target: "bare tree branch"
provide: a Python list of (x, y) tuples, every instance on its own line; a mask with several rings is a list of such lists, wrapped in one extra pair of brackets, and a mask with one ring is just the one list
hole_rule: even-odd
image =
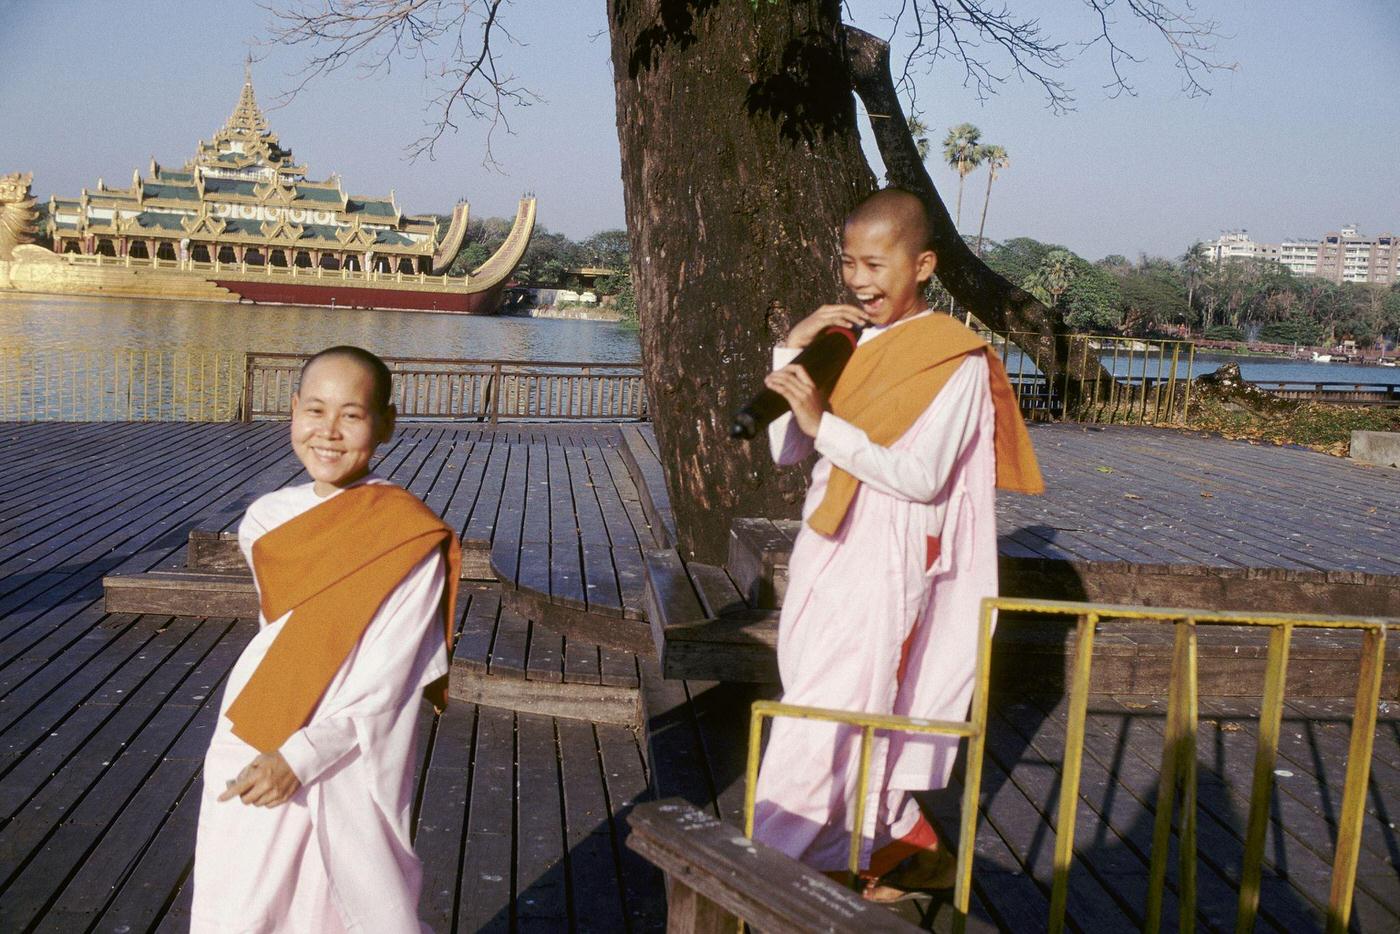
[[(929, 68), (946, 59), (962, 67), (964, 87), (971, 87), (980, 101), (988, 98), (1012, 77), (1027, 78), (1041, 86), (1051, 111), (1064, 112), (1073, 108), (1074, 92), (1055, 75), (1073, 59), (1067, 42), (1050, 37), (1037, 18), (1015, 14), (1007, 0), (901, 0), (899, 11), (890, 18), (912, 44), (895, 83), (900, 93), (913, 103), (913, 72), (919, 67)], [(1104, 86), (1112, 96), (1136, 93), (1126, 67), (1144, 62), (1144, 57), (1128, 49), (1119, 36), (1122, 26), (1113, 15), (1115, 4), (1143, 23), (1165, 41), (1182, 76), (1182, 90), (1192, 97), (1210, 94), (1205, 79), (1215, 71), (1234, 70), (1236, 64), (1223, 60), (1217, 50), (1218, 22), (1197, 17), (1188, 0), (1173, 4), (1165, 0), (1083, 0), (1098, 23), (1090, 37), (1076, 43), (1082, 53), (1098, 45), (1104, 48), (1111, 77)]]
[(483, 164), (498, 171), (491, 141), (498, 127), (512, 133), (506, 111), (541, 100), (501, 66), (500, 45), (520, 44), (501, 21), (499, 12), (507, 0), (288, 0), (287, 4), (263, 6), (275, 20), (269, 31), (269, 42), (307, 46), (311, 51), (295, 86), (282, 97), (283, 103), (296, 95), (312, 81), (353, 62), (365, 77), (390, 72), (396, 60), (419, 60), (425, 77), (438, 89), (426, 106), (432, 114), (426, 133), (408, 147), (411, 157), (433, 156), (434, 147), (446, 131), (458, 129), (459, 113), (488, 123)]
[(1044, 305), (1028, 292), (1001, 277), (976, 256), (959, 233), (918, 152), (901, 107), (890, 64), (888, 43), (855, 27), (845, 27), (845, 56), (854, 90), (864, 103), (875, 141), (891, 183), (918, 195), (926, 206), (932, 226), (930, 241), (938, 260), (936, 274), (942, 285), (963, 307), (971, 308), (981, 321), (994, 330), (1016, 332), (1015, 341), (1053, 383), (1063, 386), (1071, 405), (1081, 396), (1083, 386), (1101, 374), (1097, 360), (1075, 359), (1069, 352), (1068, 329), (1059, 312)]

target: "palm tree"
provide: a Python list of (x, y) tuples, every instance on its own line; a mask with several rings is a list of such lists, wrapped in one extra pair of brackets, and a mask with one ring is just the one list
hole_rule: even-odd
[(1075, 277), (1075, 257), (1068, 250), (1056, 249), (1047, 253), (1039, 267), (1028, 279), (1023, 287), (1041, 300), (1053, 307), (1058, 305), (1061, 295), (1070, 287)]
[(907, 121), (910, 135), (915, 140), (916, 150), (921, 162), (926, 162), (931, 152), (931, 145), (928, 139), (928, 126), (918, 116), (910, 116)]
[(959, 182), (956, 206), (955, 224), (960, 227), (961, 204), (965, 177), (981, 162), (980, 129), (969, 123), (963, 123), (949, 129), (943, 144), (944, 157), (948, 165), (959, 173)]
[[(1181, 268), (1185, 278), (1188, 292), (1187, 300), (1188, 316), (1194, 312), (1194, 301), (1196, 289), (1206, 271), (1207, 266), (1210, 261), (1206, 246), (1201, 241), (1195, 241), (1183, 256)], [(1190, 321), (1188, 317), (1187, 326), (1189, 330)]]
[(988, 181), (977, 239), (975, 253), (980, 257), (982, 248), (985, 220), (988, 208), (992, 185), (999, 171), (1009, 166), (1009, 157), (1004, 147), (996, 144), (991, 144), (980, 147), (980, 159), (987, 164), (989, 170)]

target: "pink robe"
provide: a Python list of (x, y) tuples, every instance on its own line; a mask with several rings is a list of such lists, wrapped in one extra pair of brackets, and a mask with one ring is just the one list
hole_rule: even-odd
[[(216, 801), (226, 784), (259, 753), (234, 735), (224, 711), (248, 680), (291, 613), (262, 627), (231, 670), (205, 764), (193, 883), (192, 932), (316, 932), (361, 931), (391, 934), (426, 931), (417, 918), (421, 868), (410, 841), (416, 733), (422, 689), (449, 670), (439, 618), (445, 563), (436, 552), (419, 563), (385, 601), (331, 683), (308, 725), (290, 737), (279, 750), (303, 785), (288, 803), (272, 808), (245, 806), (240, 800)], [(269, 493), (251, 504), (239, 529), (240, 546), (250, 562), (255, 539), (322, 501), (307, 484)], [(372, 477), (361, 482), (385, 483)]]
[[(980, 600), (997, 593), (994, 415), (985, 356), (968, 356), (915, 424), (890, 447), (875, 446), (861, 429), (827, 412), (814, 439), (805, 436), (787, 416), (769, 428), (775, 461), (792, 464), (815, 450), (820, 453), (804, 505), (804, 519), (821, 503), (833, 463), (862, 481), (838, 534), (829, 539), (803, 524), (790, 559), (790, 578), (780, 618), (778, 653), (785, 703), (936, 719), (965, 719), (973, 687)], [(779, 717), (774, 723), (758, 782), (755, 838), (823, 871), (846, 868), (859, 760), (859, 730)], [(946, 786), (957, 750), (957, 739), (876, 735), (861, 862), (867, 866), (871, 852), (910, 832), (920, 820), (917, 805), (908, 792)], [(900, 322), (882, 329), (868, 328), (860, 340), (896, 339)], [(926, 565), (929, 537), (940, 539), (940, 551), (931, 568)], [(775, 368), (790, 361), (793, 351), (775, 350)], [(903, 678), (898, 676), (906, 641), (908, 645)]]

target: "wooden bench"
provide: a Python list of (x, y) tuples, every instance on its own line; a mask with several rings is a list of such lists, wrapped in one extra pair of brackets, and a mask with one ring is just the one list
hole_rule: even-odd
[(920, 930), (889, 910), (864, 901), (858, 895), (774, 849), (745, 838), (738, 829), (684, 801), (670, 799), (638, 805), (627, 818), (631, 831), (626, 844), (658, 867), (668, 877), (668, 931), (674, 934), (730, 934), (739, 919), (764, 932), (847, 932), (863, 934)]

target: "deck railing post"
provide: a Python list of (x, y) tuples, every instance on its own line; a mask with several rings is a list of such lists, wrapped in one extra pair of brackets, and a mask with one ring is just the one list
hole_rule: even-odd
[(1383, 672), (1385, 665), (1385, 627), (1378, 627), (1364, 632), (1342, 802), (1338, 823), (1337, 838), (1329, 896), (1327, 934), (1340, 934), (1348, 929), (1354, 891), (1371, 761), (1373, 753)]
[(502, 367), (500, 362), (494, 362), (492, 369), (492, 384), (495, 390), (488, 389), (490, 416), (490, 424), (494, 426), (498, 424), (499, 418), (499, 399), (503, 388), (501, 384), (502, 376)]
[(1092, 612), (1081, 615), (1078, 621), (1073, 681), (1071, 689), (1059, 801), (1056, 813), (1056, 828), (1049, 929), (1054, 934), (1064, 930), (1069, 878), (1074, 852), (1074, 840), (1092, 664), (1094, 639), (1099, 616)]
[(253, 375), (254, 371), (253, 354), (244, 352), (244, 383), (240, 408), (239, 420), (243, 422), (250, 422), (252, 418)]
[(1279, 624), (1271, 629), (1260, 718), (1241, 874), (1239, 904), (1236, 927), (1237, 934), (1246, 934), (1254, 930), (1259, 901), (1266, 832), (1268, 828), (1274, 766), (1277, 754), (1292, 627), (1288, 624)]

